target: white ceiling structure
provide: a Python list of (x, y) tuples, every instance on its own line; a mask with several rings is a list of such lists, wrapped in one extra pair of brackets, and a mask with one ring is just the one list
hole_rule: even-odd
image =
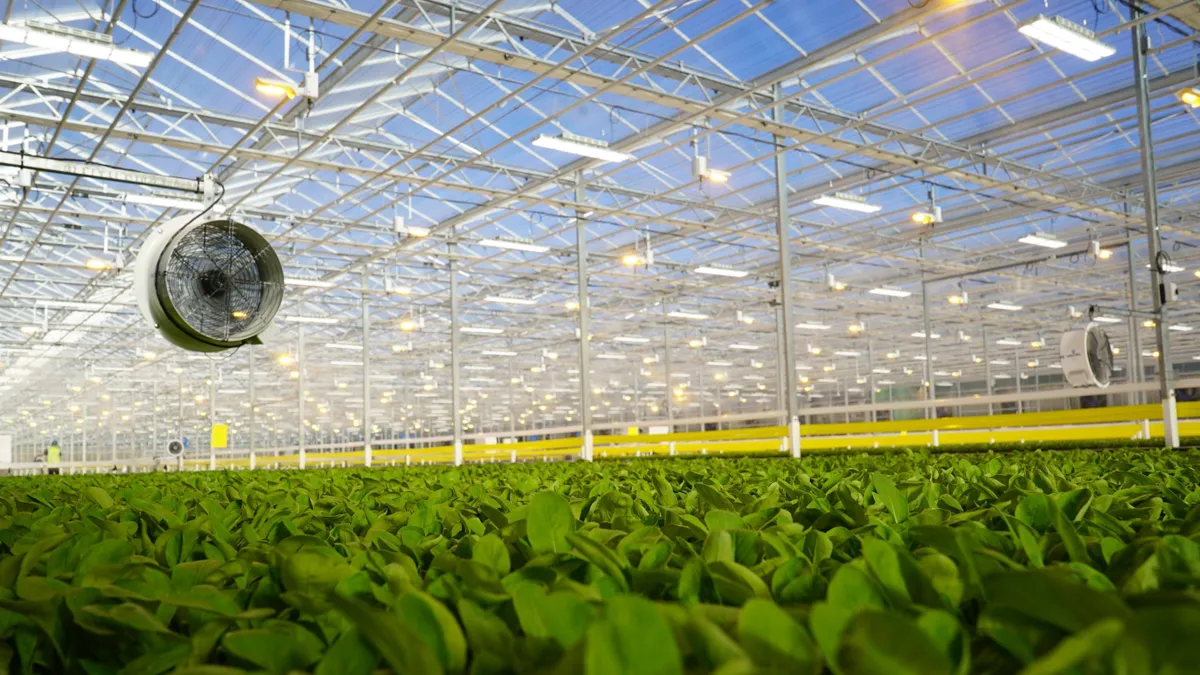
[[(1105, 326), (1121, 351), (1119, 382), (1133, 374), (1132, 329), (1152, 365), (1154, 332), (1130, 315), (1130, 269), (1139, 310), (1151, 308), (1128, 3), (1112, 0), (231, 0), (11, 0), (0, 18), (13, 27), (32, 21), (111, 35), (114, 45), (147, 55), (146, 65), (0, 41), (0, 150), (189, 179), (215, 175), (225, 213), (262, 231), (276, 247), (291, 280), (280, 316), (334, 319), (326, 323), (281, 322), (273, 343), (210, 357), (172, 348), (139, 319), (131, 290), (131, 263), (147, 230), (181, 212), (168, 201), (193, 194), (41, 170), (23, 187), (14, 168), (0, 168), (0, 421), (18, 434), (65, 434), (86, 424), (134, 431), (203, 428), (214, 390), (216, 415), (245, 431), (251, 363), (263, 434), (294, 435), (298, 419), (295, 355), (303, 328), (305, 424), (319, 435), (358, 428), (363, 408), (362, 311), (370, 303), (370, 420), (381, 432), (451, 429), (450, 282), (455, 273), (463, 327), (460, 339), (463, 420), (468, 432), (578, 424), (580, 411), (576, 215), (585, 218), (593, 401), (596, 424), (779, 409), (778, 355), (779, 247), (775, 157), (782, 156), (801, 408), (913, 395), (922, 382), (926, 288), (936, 390), (981, 392), (991, 371), (995, 392), (1054, 375), (1058, 337), (1091, 304), (1120, 321)], [(1200, 282), (1197, 117), (1175, 94), (1197, 80), (1194, 30), (1170, 11), (1189, 3), (1156, 2), (1144, 21), (1153, 49), (1148, 65), (1162, 239), (1183, 298), (1170, 309), (1173, 360), (1181, 370), (1200, 357), (1196, 292)], [(1029, 39), (1016, 28), (1039, 13), (1062, 16), (1093, 29), (1117, 53), (1091, 63)], [(589, 136), (633, 157), (611, 163), (535, 146), (539, 134)], [(257, 91), (255, 77), (301, 82), (311, 56), (320, 83), (318, 96), (287, 98)], [(834, 191), (858, 196), (881, 208), (867, 214), (813, 203)], [(724, 184), (693, 175), (696, 154), (730, 176)], [(497, 237), (529, 240), (537, 251), (511, 251), (480, 243)], [(932, 198), (944, 213), (941, 224), (915, 223)], [(1018, 241), (1033, 233), (1067, 243), (1055, 251)], [(429, 236), (396, 235), (396, 218)], [(703, 265), (746, 275), (696, 273)]]

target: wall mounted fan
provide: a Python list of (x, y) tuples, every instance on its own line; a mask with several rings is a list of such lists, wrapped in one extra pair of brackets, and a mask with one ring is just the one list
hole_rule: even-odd
[(140, 312), (169, 342), (189, 351), (214, 352), (261, 343), (280, 307), (284, 293), (284, 272), (278, 256), (264, 237), (247, 225), (229, 219), (198, 217), (190, 214), (171, 219), (151, 232), (138, 253), (134, 268), (134, 287)]
[(1071, 331), (1063, 334), (1060, 344), (1060, 355), (1064, 378), (1072, 387), (1084, 387), (1088, 386), (1104, 388), (1109, 386), (1113, 369), (1113, 350), (1108, 336), (1096, 323), (1090, 322), (1081, 330)]

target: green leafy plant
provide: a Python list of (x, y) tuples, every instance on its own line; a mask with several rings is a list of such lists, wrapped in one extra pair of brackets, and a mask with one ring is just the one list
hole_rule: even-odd
[(1200, 453), (1144, 449), (1044, 452), (933, 453), (925, 449), (887, 454), (839, 453), (788, 460), (661, 460), (332, 471), (204, 473), (9, 478), (0, 489), (0, 673), (161, 674), (589, 673), (593, 674), (788, 673), (965, 675), (969, 673), (1191, 673), (1200, 655)]

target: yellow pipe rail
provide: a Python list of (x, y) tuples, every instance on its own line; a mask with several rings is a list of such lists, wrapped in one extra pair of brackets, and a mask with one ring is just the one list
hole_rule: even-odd
[[(1149, 421), (1150, 437), (1163, 437), (1160, 405), (1143, 405), (1092, 409), (904, 421), (819, 424), (803, 425), (801, 443), (803, 451), (824, 451), (931, 445), (933, 430), (938, 430), (940, 446), (1058, 441), (1126, 440), (1141, 434), (1144, 421)], [(601, 435), (593, 437), (600, 457), (620, 457), (667, 454), (671, 448), (679, 455), (710, 454), (742, 455), (780, 452), (788, 428), (781, 426), (763, 426), (714, 431), (648, 435)], [(556, 458), (580, 452), (581, 440), (576, 437), (510, 443), (464, 445), (464, 459), (508, 461), (513, 452), (522, 460)], [(427, 448), (378, 450), (373, 453), (375, 463), (415, 462), (448, 463), (453, 461), (452, 445)], [(362, 450), (329, 453), (311, 452), (306, 455), (307, 465), (363, 465)], [(1178, 404), (1181, 436), (1200, 436), (1200, 401)], [(300, 462), (297, 454), (277, 456), (258, 456), (258, 465), (296, 466)], [(216, 465), (223, 468), (249, 468), (249, 458), (219, 458)], [(207, 459), (185, 460), (184, 468), (204, 468), (209, 464)]]

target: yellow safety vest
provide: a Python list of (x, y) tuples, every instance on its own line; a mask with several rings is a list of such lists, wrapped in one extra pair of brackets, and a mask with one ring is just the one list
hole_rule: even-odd
[(47, 452), (47, 464), (55, 464), (60, 463), (60, 448), (57, 446), (50, 446)]

